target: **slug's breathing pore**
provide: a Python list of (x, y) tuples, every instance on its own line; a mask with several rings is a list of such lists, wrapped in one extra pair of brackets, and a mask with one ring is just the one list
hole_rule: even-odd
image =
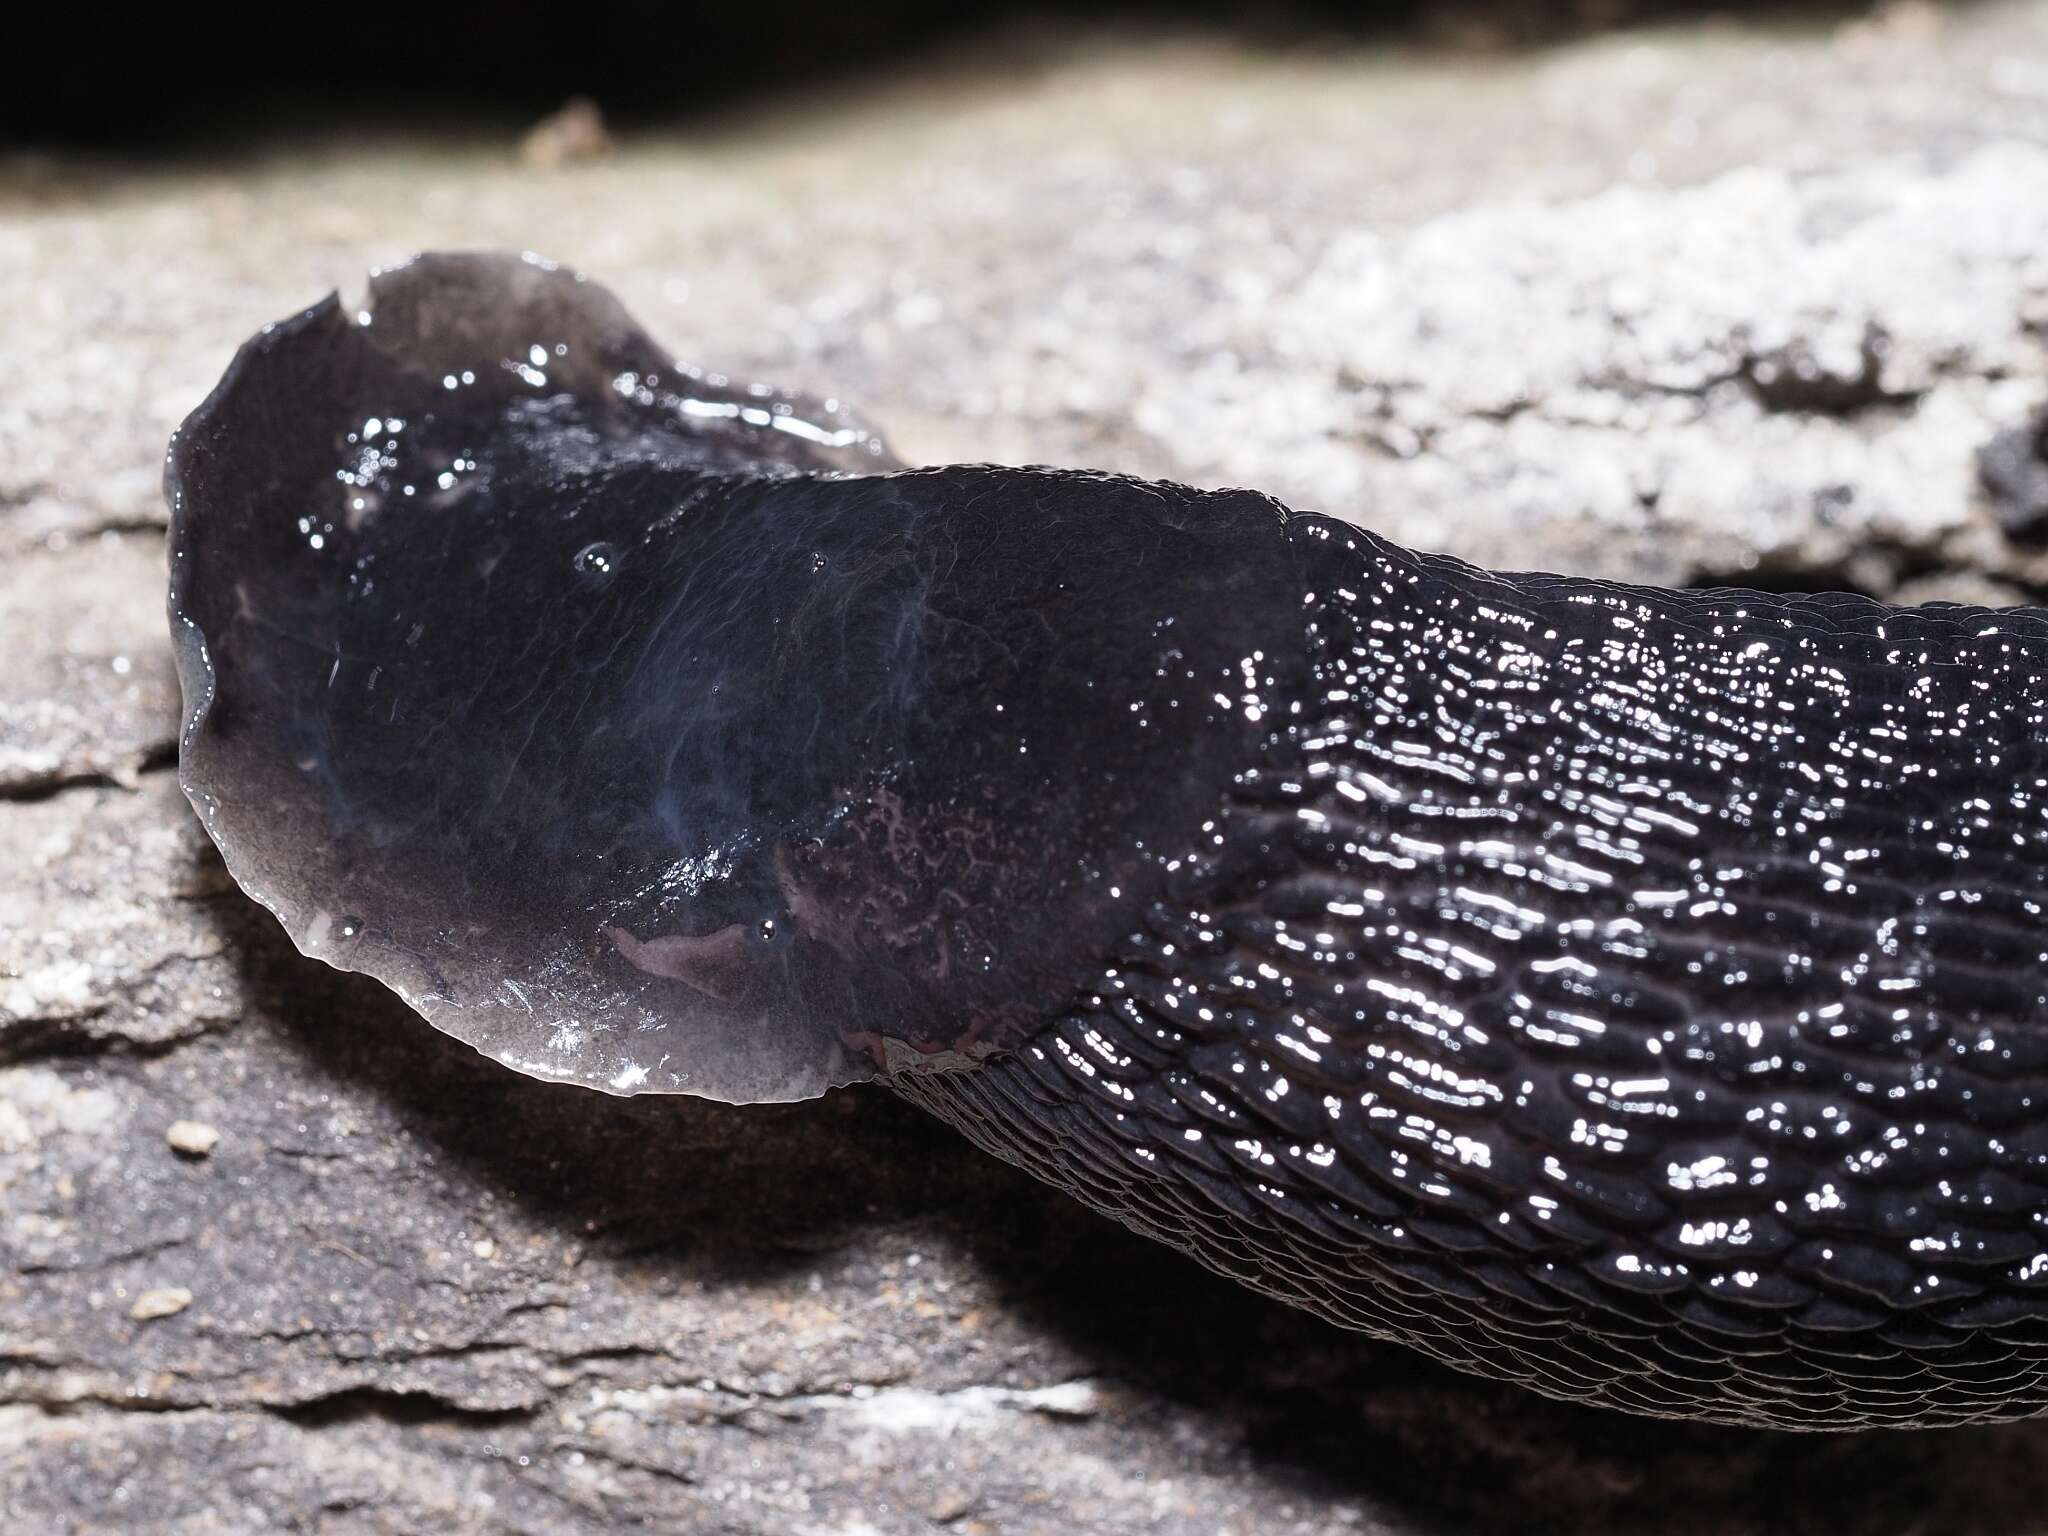
[(1686, 594), (1472, 569), (1255, 496), (1050, 469), (904, 469), (844, 410), (678, 367), (596, 286), (531, 258), (446, 255), (379, 275), (361, 311), (327, 301), (254, 337), (171, 446), (172, 620), (186, 700), (181, 779), (235, 875), (311, 955), (382, 978), (439, 1027), (522, 1071), (611, 1090), (775, 1101), (877, 1078), (1080, 1198), (1262, 1290), (1486, 1374), (1633, 1411), (1795, 1427), (1954, 1423), (2048, 1408), (2048, 615), (1727, 592)]

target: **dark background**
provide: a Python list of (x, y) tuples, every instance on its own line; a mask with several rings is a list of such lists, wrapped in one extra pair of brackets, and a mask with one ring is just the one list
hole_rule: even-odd
[(712, 112), (763, 90), (796, 90), (871, 70), (910, 70), (944, 49), (1028, 49), (1032, 37), (1082, 26), (1156, 29), (1162, 24), (1234, 34), (1253, 46), (1313, 47), (1334, 37), (1392, 36), (1481, 47), (1525, 45), (1659, 13), (1760, 8), (1742, 0), (1710, 7), (1679, 0), (1395, 0), (1243, 6), (1220, 3), (947, 3), (943, 0), (890, 0), (854, 5), (825, 0), (792, 0), (777, 6), (693, 6), (630, 0), (583, 6), (520, 0), (456, 0), (333, 10), (196, 0), (189, 4), (16, 4), (0, 20), (0, 143), (32, 148), (72, 147), (154, 154), (239, 138), (340, 126), (516, 125), (551, 110), (572, 94), (593, 97), (613, 123), (627, 126)]

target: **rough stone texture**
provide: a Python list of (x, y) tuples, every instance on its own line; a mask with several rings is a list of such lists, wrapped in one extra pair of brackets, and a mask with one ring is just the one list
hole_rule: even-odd
[[(163, 639), (160, 543), (153, 537), (125, 537), (116, 529), (93, 533), (78, 542), (56, 532), (40, 545), (20, 538), (12, 527), (0, 533), (0, 620), (10, 641), (8, 664), (0, 673), (0, 794), (18, 795), (96, 779), (131, 783), (141, 767), (167, 760), (166, 720), (176, 715), (177, 682)], [(0, 491), (0, 519), (12, 517)], [(32, 645), (14, 639), (37, 631)], [(131, 531), (154, 534), (152, 525)]]
[[(531, 245), (605, 276), (656, 332), (698, 360), (861, 401), (912, 458), (1044, 459), (1257, 485), (1477, 559), (1679, 581), (1748, 578), (1915, 596), (2048, 594), (2048, 554), (2002, 533), (1976, 458), (2048, 398), (2048, 5), (1988, 4), (1758, 30), (1712, 21), (1505, 56), (1331, 51), (1249, 57), (1190, 40), (1051, 47), (624, 146), (611, 160), (539, 172), (510, 143), (304, 147), (271, 158), (125, 174), (79, 165), (0, 181), (7, 379), (0, 405), (0, 1433), (0, 1529), (251, 1531), (1217, 1532), (1583, 1529), (2001, 1531), (2048, 1529), (2048, 1427), (1816, 1441), (1615, 1419), (1455, 1376), (1245, 1295), (1063, 1203), (877, 1092), (769, 1110), (599, 1098), (514, 1077), (425, 1028), (377, 987), (303, 961), (224, 876), (172, 784), (173, 698), (160, 616), (161, 443), (248, 331), (417, 246)], [(222, 1132), (208, 1157), (179, 1156), (166, 1135), (182, 1119)]]

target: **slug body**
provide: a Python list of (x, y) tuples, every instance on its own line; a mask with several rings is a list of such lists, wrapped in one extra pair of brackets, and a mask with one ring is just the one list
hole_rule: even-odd
[(1687, 594), (1472, 569), (1258, 497), (1054, 470), (902, 469), (843, 411), (680, 371), (596, 288), (531, 260), (440, 256), (380, 277), (360, 315), (327, 303), (254, 339), (172, 447), (172, 614), (187, 702), (182, 778), (233, 871), (313, 955), (382, 977), (439, 1026), (522, 1070), (610, 1089), (776, 1100), (878, 1079), (1077, 1197), (1259, 1289), (1472, 1370), (1631, 1411), (1806, 1428), (2017, 1418), (2048, 1399), (2048, 672), (2048, 614), (1727, 592)]

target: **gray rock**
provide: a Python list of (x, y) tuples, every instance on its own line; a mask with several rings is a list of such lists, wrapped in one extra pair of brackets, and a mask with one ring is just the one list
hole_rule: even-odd
[(2032, 420), (1998, 433), (1985, 444), (1979, 455), (1979, 473), (1999, 524), (2013, 538), (2038, 539), (2048, 528), (2048, 409), (2041, 410)]
[[(538, 172), (514, 149), (423, 145), (79, 179), (1, 198), (10, 383), (0, 414), (0, 966), (0, 1510), (9, 1529), (190, 1531), (1293, 1532), (1559, 1528), (1801, 1531), (2034, 1528), (2048, 1493), (2048, 1429), (1804, 1440), (1611, 1418), (1457, 1376), (1256, 1299), (1069, 1206), (877, 1092), (767, 1109), (597, 1097), (512, 1076), (425, 1027), (378, 987), (304, 961), (228, 881), (175, 790), (156, 481), (164, 438), (253, 329), (417, 246), (538, 245), (613, 282), (653, 329), (698, 360), (859, 401), (913, 458), (1040, 459), (1256, 485), (1476, 559), (1654, 579), (1840, 585), (1905, 596), (2041, 597), (2048, 554), (2007, 540), (1976, 462), (2048, 395), (2048, 5), (1914, 11), (1914, 27), (1749, 31), (1719, 21), (1518, 55), (1240, 56), (1194, 41), (1042, 52), (1034, 74), (915, 86), (685, 138), (628, 139), (610, 160)], [(191, 1120), (222, 1133), (207, 1157), (180, 1155), (170, 1127)]]
[(172, 752), (177, 683), (164, 646), (161, 586), (163, 546), (152, 527), (141, 538), (107, 530), (77, 541), (62, 531), (8, 553), (0, 547), (0, 612), (27, 642), (0, 672), (0, 794), (18, 795), (91, 780), (131, 783), (144, 764), (166, 761)]

